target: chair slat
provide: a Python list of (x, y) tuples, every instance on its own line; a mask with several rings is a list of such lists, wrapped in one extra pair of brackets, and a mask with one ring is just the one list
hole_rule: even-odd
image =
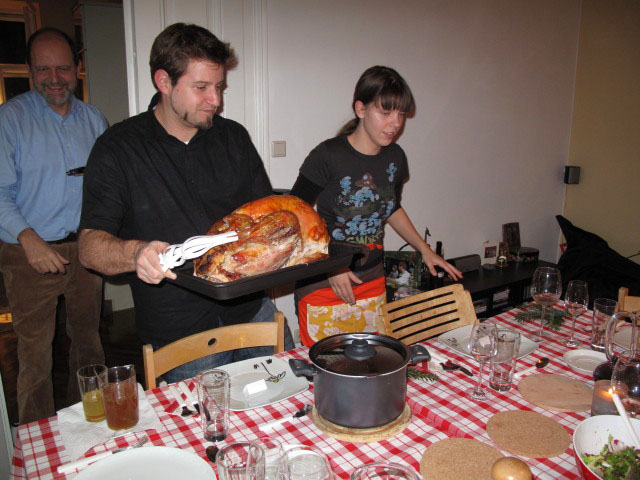
[(458, 327), (475, 323), (477, 319), (470, 294), (459, 284), (454, 284), (388, 303), (381, 308), (381, 312), (378, 318), (378, 326), (379, 330), (408, 344), (416, 343)]
[(274, 322), (258, 322), (233, 325), (212, 329), (186, 337), (163, 347), (154, 352), (151, 345), (143, 345), (143, 356), (145, 371), (145, 379), (148, 389), (156, 387), (156, 378), (166, 372), (191, 361), (213, 354), (241, 348), (264, 346), (274, 346), (274, 353), (284, 352), (284, 340), (285, 318), (283, 312), (275, 312)]

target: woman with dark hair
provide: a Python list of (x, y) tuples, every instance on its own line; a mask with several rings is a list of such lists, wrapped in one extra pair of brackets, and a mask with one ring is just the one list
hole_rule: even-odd
[(432, 274), (436, 275), (435, 266), (441, 267), (455, 280), (461, 278), (461, 273), (430, 249), (418, 233), (400, 203), (402, 187), (408, 176), (407, 160), (402, 148), (394, 142), (403, 127), (406, 116), (410, 116), (415, 110), (414, 98), (405, 80), (392, 67), (374, 66), (365, 71), (356, 84), (352, 106), (356, 117), (343, 126), (336, 137), (322, 142), (305, 159), (291, 193), (312, 204), (317, 203), (318, 212), (326, 223), (332, 240), (366, 246), (369, 253), (348, 268), (334, 272), (326, 277), (309, 279), (296, 285), (295, 298), (302, 344), (309, 346), (327, 336), (344, 332), (376, 332), (376, 319), (379, 308), (385, 301), (385, 286), (383, 264), (383, 247), (384, 227), (386, 222), (421, 255)]

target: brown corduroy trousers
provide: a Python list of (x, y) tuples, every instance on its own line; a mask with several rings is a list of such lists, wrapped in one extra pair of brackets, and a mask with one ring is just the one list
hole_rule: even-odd
[(80, 400), (76, 371), (80, 366), (97, 363), (104, 364), (104, 353), (99, 334), (99, 328), (102, 293), (102, 278), (86, 270), (79, 262), (77, 242), (50, 245), (70, 262), (64, 274), (39, 274), (28, 263), (22, 245), (0, 243), (0, 270), (3, 275), (13, 321), (13, 327), (18, 339), (17, 349), (19, 365), (17, 396), (20, 425), (55, 415), (52, 378), (52, 346), (56, 325), (56, 309), (59, 295), (64, 295), (66, 307), (66, 332), (70, 340), (69, 361), (69, 382), (66, 396), (70, 404)]

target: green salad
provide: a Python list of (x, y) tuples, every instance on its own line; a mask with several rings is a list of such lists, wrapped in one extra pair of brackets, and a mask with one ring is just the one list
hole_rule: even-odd
[(589, 467), (604, 480), (640, 480), (640, 449), (626, 446), (618, 440), (614, 440), (613, 436), (609, 435), (608, 443), (602, 449), (600, 453), (596, 455), (584, 454), (580, 455), (585, 463)]

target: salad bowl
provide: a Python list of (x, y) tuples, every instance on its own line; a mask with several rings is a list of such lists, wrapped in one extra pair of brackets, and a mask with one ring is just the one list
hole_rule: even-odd
[[(584, 456), (600, 455), (604, 447), (609, 444), (610, 435), (615, 442), (614, 450), (624, 447), (634, 448), (630, 434), (626, 429), (620, 416), (614, 415), (598, 415), (586, 419), (579, 423), (574, 431), (573, 438), (574, 455), (579, 472), (584, 480), (601, 480), (605, 478), (619, 478), (617, 477), (604, 477), (601, 472), (596, 473), (587, 465)], [(630, 419), (634, 430), (640, 434), (640, 419)], [(615, 461), (624, 462), (619, 454), (614, 453)], [(636, 467), (638, 466), (637, 462), (640, 452), (636, 452)]]

